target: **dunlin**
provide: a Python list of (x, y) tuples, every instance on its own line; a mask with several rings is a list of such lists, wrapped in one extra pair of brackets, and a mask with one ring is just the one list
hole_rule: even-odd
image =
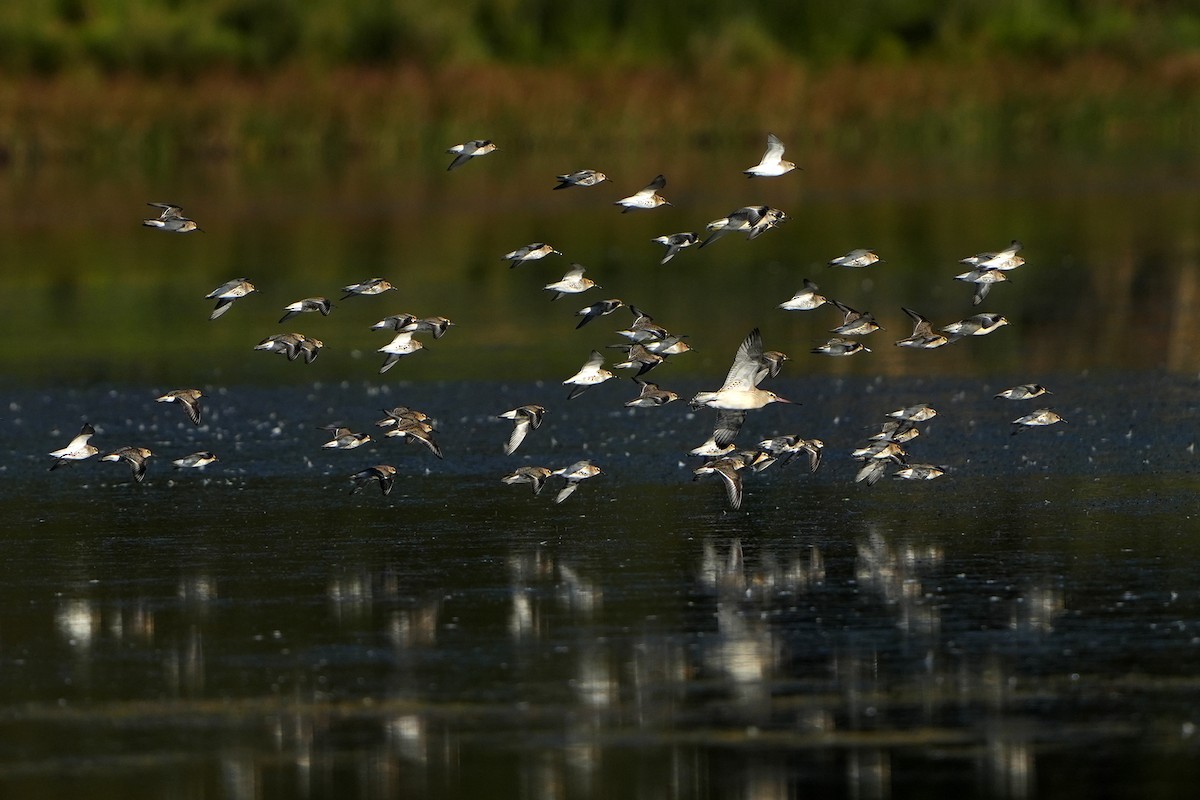
[(1043, 395), (1052, 393), (1042, 385), (1033, 383), (1014, 386), (1006, 389), (995, 395), (996, 399), (1022, 400), (1035, 398)]
[(771, 463), (777, 460), (782, 468), (801, 453), (807, 454), (810, 472), (815, 472), (819, 467), (822, 461), (824, 442), (818, 439), (805, 439), (796, 435), (785, 435), (761, 441), (757, 447), (769, 454)]
[(1018, 418), (1012, 421), (1012, 434), (1016, 434), (1024, 429), (1032, 427), (1039, 427), (1051, 425), (1058, 423), (1066, 423), (1065, 419), (1055, 412), (1047, 408), (1043, 408), (1032, 413)]
[(825, 343), (811, 349), (811, 353), (837, 357), (850, 356), (860, 352), (872, 352), (858, 341), (837, 337), (830, 339)]
[(932, 480), (943, 475), (945, 471), (935, 466), (927, 464), (909, 464), (895, 472), (893, 477), (897, 479), (910, 480)]
[(584, 277), (585, 267), (577, 263), (573, 263), (570, 270), (558, 281), (544, 286), (545, 290), (553, 292), (552, 300), (557, 300), (569, 294), (576, 294), (584, 292), (592, 288), (601, 288), (594, 280)]
[(645, 187), (634, 194), (614, 202), (614, 204), (622, 206), (622, 214), (635, 209), (652, 209), (664, 205), (672, 205), (658, 192), (666, 186), (665, 176), (660, 174)]
[(991, 269), (1007, 271), (1017, 268), (1025, 263), (1025, 258), (1016, 255), (1022, 248), (1022, 243), (1017, 240), (1013, 240), (1010, 245), (1001, 251), (980, 253), (960, 260), (959, 262), (981, 270), (987, 270)]
[(107, 461), (119, 461), (124, 460), (130, 467), (132, 476), (136, 483), (140, 483), (144, 480), (146, 469), (146, 461), (154, 455), (149, 449), (141, 447), (125, 446), (103, 456), (100, 460)]
[(387, 496), (393, 487), (397, 469), (390, 465), (376, 465), (357, 472), (348, 478), (355, 484), (349, 494), (354, 494), (360, 491), (367, 485), (373, 481), (378, 482), (382, 495)]
[(402, 438), (410, 444), (419, 444), (423, 446), (439, 459), (444, 459), (443, 452), (434, 435), (432, 426), (424, 422), (410, 420), (406, 421), (398, 421), (396, 425), (384, 435), (388, 437)]
[(515, 423), (513, 430), (504, 446), (504, 453), (509, 456), (519, 447), (531, 430), (536, 430), (541, 424), (546, 410), (543, 406), (536, 404), (526, 404), (510, 410), (498, 415), (499, 418), (511, 420)]
[(348, 450), (357, 448), (372, 441), (372, 437), (368, 434), (353, 432), (350, 428), (337, 425), (331, 425), (320, 428), (329, 432), (333, 435), (329, 442), (322, 444), (322, 448), (331, 449)]
[(863, 336), (882, 329), (870, 312), (860, 312), (836, 300), (828, 301), (844, 314), (843, 324), (830, 331), (842, 336)]
[(781, 309), (792, 311), (814, 310), (829, 302), (826, 297), (818, 293), (818, 285), (805, 277), (803, 282), (804, 288), (800, 290), (789, 300), (779, 305)]
[(748, 177), (765, 177), (780, 176), (797, 168), (795, 164), (782, 158), (785, 148), (780, 139), (772, 133), (767, 134), (767, 148), (759, 164), (743, 171)]
[(502, 478), (503, 483), (510, 485), (529, 483), (535, 496), (539, 494), (552, 472), (548, 468), (537, 466), (522, 466)]
[(396, 290), (395, 286), (385, 279), (380, 277), (374, 277), (364, 281), (352, 284), (342, 287), (342, 291), (346, 294), (341, 298), (343, 300), (355, 295), (364, 296), (378, 295), (390, 290)]
[(563, 255), (550, 244), (539, 242), (533, 242), (501, 256), (501, 260), (506, 260), (510, 262), (510, 268), (514, 268), (521, 264), (531, 261), (539, 260), (551, 254)]
[(756, 460), (762, 455), (760, 451), (742, 451), (710, 460), (700, 467), (694, 470), (694, 481), (705, 475), (715, 474), (722, 479), (730, 507), (735, 510), (740, 509), (743, 498), (743, 483), (740, 471), (753, 465)]
[(324, 346), (323, 342), (306, 336), (301, 333), (291, 333), (269, 335), (264, 339), (253, 349), (282, 354), (291, 362), (303, 355), (305, 363), (312, 363), (320, 349)]
[(442, 338), (451, 326), (455, 328), (456, 324), (444, 316), (436, 316), (420, 319), (414, 319), (398, 330), (402, 332), (415, 333), (431, 333), (435, 340)]
[[(716, 441), (716, 433), (708, 438), (705, 442), (689, 451), (690, 455), (712, 458), (723, 456), (735, 450), (736, 446), (731, 442), (719, 446)], [(744, 412), (740, 415), (744, 418)]]
[(680, 250), (693, 245), (697, 243), (698, 239), (697, 235), (693, 232), (682, 232), (673, 234), (660, 236), (651, 241), (663, 245), (667, 248), (664, 257), (660, 260), (660, 264), (664, 264), (671, 260)]
[(144, 219), (142, 225), (165, 231), (176, 233), (203, 232), (193, 220), (183, 216), (181, 206), (169, 203), (152, 202), (147, 205), (161, 209), (158, 218)]
[(941, 330), (951, 334), (954, 339), (969, 336), (981, 336), (989, 334), (1001, 327), (1009, 324), (1008, 320), (999, 313), (982, 313), (952, 323), (941, 328)]
[(560, 175), (556, 176), (559, 184), (553, 187), (554, 190), (559, 190), (571, 187), (591, 187), (607, 180), (607, 176), (602, 172), (589, 169), (585, 169), (568, 174)]
[(992, 285), (996, 283), (1010, 281), (1005, 272), (997, 269), (976, 269), (956, 275), (954, 279), (975, 284), (972, 301), (973, 305), (979, 305), (991, 290)]
[(390, 369), (403, 357), (423, 349), (423, 344), (417, 340), (413, 339), (413, 333), (405, 331), (397, 334), (389, 344), (379, 348), (377, 352), (385, 353), (385, 359), (378, 373), (382, 374)]
[(464, 143), (455, 145), (447, 149), (447, 153), (452, 154), (456, 156), (448, 166), (447, 171), (454, 170), (474, 158), (488, 154), (497, 150), (497, 146), (490, 140), (471, 140)]
[(216, 299), (217, 302), (213, 311), (210, 316), (210, 320), (214, 320), (224, 314), (232, 305), (234, 301), (243, 298), (256, 291), (256, 287), (244, 278), (236, 278), (221, 285), (206, 295), (204, 299)]
[(882, 259), (872, 250), (868, 249), (855, 249), (839, 257), (832, 259), (828, 262), (828, 267), (861, 268), (865, 267), (878, 263), (882, 263)]
[(750, 233), (766, 216), (771, 209), (768, 205), (743, 207), (732, 212), (725, 217), (709, 223), (705, 228), (712, 233), (700, 244), (701, 248), (707, 246), (728, 234), (736, 232)]
[(575, 491), (581, 482), (602, 473), (601, 469), (593, 464), (588, 460), (581, 460), (568, 467), (553, 471), (552, 475), (562, 477), (566, 482), (565, 486), (558, 492), (554, 499), (554, 503), (561, 503)]
[(219, 460), (217, 456), (209, 451), (199, 451), (172, 461), (175, 468), (189, 468), (202, 469)]
[(85, 422), (81, 428), (80, 433), (72, 439), (67, 446), (48, 454), (56, 459), (54, 463), (50, 468), (51, 471), (66, 464), (73, 462), (85, 460), (97, 454), (99, 450), (96, 446), (89, 444), (89, 440), (95, 433), (94, 427), (89, 423)]
[(391, 315), (384, 318), (375, 323), (371, 327), (372, 330), (390, 330), (398, 332), (405, 330), (411, 323), (416, 322), (418, 318), (408, 312), (395, 315)]
[(581, 328), (597, 317), (610, 314), (624, 306), (624, 302), (616, 298), (612, 298), (595, 303), (576, 312), (575, 316), (583, 317), (575, 328), (577, 329)]
[(936, 416), (938, 412), (932, 407), (925, 403), (913, 405), (901, 408), (888, 413), (885, 415), (899, 421), (913, 423), (926, 421)]
[(678, 394), (672, 391), (662, 389), (656, 384), (636, 377), (632, 379), (641, 386), (639, 396), (625, 403), (625, 407), (646, 408), (659, 407), (678, 399)]
[(292, 303), (284, 308), (286, 313), (280, 318), (279, 323), (283, 323), (294, 316), (306, 312), (315, 312), (319, 311), (323, 316), (328, 316), (332, 307), (332, 302), (327, 298), (319, 296), (302, 299)]
[(377, 427), (385, 428), (408, 422), (422, 422), (428, 424), (432, 429), (437, 422), (426, 413), (404, 406), (398, 406), (391, 409), (383, 410), (385, 417), (375, 423)]
[(199, 426), (201, 422), (201, 410), (200, 399), (203, 395), (200, 389), (189, 388), (172, 390), (157, 398), (155, 402), (178, 402), (183, 408), (193, 425)]
[(901, 308), (914, 322), (913, 334), (895, 342), (896, 346), (918, 349), (935, 349), (945, 345), (950, 341), (945, 335), (935, 332), (930, 321), (919, 313), (906, 307)]
[(903, 444), (920, 435), (920, 431), (912, 421), (891, 420), (882, 424), (878, 432), (867, 438), (872, 441), (892, 441)]
[(623, 345), (611, 345), (615, 348), (624, 349), (627, 355), (624, 360), (613, 364), (613, 369), (638, 369), (635, 377), (639, 377), (661, 364), (665, 360), (664, 356), (653, 353), (641, 344), (634, 343)]
[(569, 400), (577, 397), (590, 386), (597, 385), (612, 378), (613, 374), (608, 370), (602, 368), (604, 357), (598, 350), (592, 350), (589, 358), (578, 372), (571, 377), (563, 381), (563, 385), (574, 385), (567, 398)]

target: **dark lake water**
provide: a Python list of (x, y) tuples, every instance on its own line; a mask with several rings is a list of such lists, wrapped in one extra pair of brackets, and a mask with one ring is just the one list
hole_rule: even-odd
[[(1019, 161), (1001, 166), (812, 164), (776, 183), (748, 183), (739, 173), (759, 156), (749, 151), (587, 155), (503, 151), (446, 176), (443, 163), (401, 174), (183, 169), (172, 175), (1, 174), (0, 283), (10, 297), (1, 362), (0, 512), (7, 523), (0, 579), (0, 796), (129, 798), (376, 797), (1180, 797), (1200, 780), (1200, 509), (1196, 198), (1194, 165)], [(576, 331), (573, 311), (600, 297), (620, 297), (644, 308), (695, 346), (648, 376), (685, 397), (717, 386), (750, 327), (792, 358), (770, 388), (799, 403), (749, 413), (739, 444), (790, 432), (825, 441), (824, 465), (812, 475), (799, 463), (746, 477), (743, 509), (731, 512), (716, 478), (693, 481), (691, 449), (711, 433), (714, 413), (677, 402), (658, 409), (624, 409), (637, 387), (622, 377), (568, 402), (562, 381), (633, 319), (625, 310)], [(912, 459), (946, 469), (938, 481), (857, 484), (850, 452), (891, 410), (927, 401), (940, 411), (908, 447)], [(807, 353), (839, 320), (832, 310), (779, 311), (807, 276), (852, 306), (872, 310), (886, 329), (864, 339), (875, 352), (838, 360)], [(691, 229), (756, 201), (782, 206), (794, 219), (750, 243), (736, 235), (660, 266), (656, 235)], [(328, 422), (373, 431), (381, 410), (403, 403), (435, 416), (445, 460), (391, 438), (343, 453), (321, 449)], [(373, 321), (400, 311), (452, 317), (458, 326), (381, 377)], [(892, 346), (910, 331), (902, 304), (944, 323), (987, 309), (1007, 315), (1008, 328), (927, 353)], [(89, 461), (49, 473), (49, 452), (65, 445), (87, 419), (103, 452), (128, 443), (156, 452), (141, 486), (123, 465)], [(1021, 238), (1028, 263), (974, 309), (957, 259)], [(560, 505), (499, 478), (519, 465), (566, 466), (584, 457), (605, 470)], [(285, 304), (379, 274), (400, 289), (277, 325)], [(147, 200), (180, 202), (208, 232), (178, 237), (140, 228)], [(327, 343), (312, 365), (251, 350), (262, 337), (294, 329)], [(510, 457), (500, 450), (512, 425), (495, 414), (531, 401), (548, 407), (546, 422)], [(672, 208), (623, 216), (610, 204), (664, 171)], [(552, 304), (543, 289), (577, 260), (606, 288)], [(243, 274), (261, 289), (213, 322), (205, 292)], [(351, 473), (380, 462), (398, 467), (394, 492), (349, 494)], [(184, 385), (205, 390), (205, 423), (196, 428), (157, 395)], [(566, 255), (510, 270), (499, 256), (530, 241), (550, 241)], [(554, 174), (599, 167), (617, 179), (594, 189), (551, 192)], [(823, 262), (856, 247), (876, 247), (887, 263), (861, 271), (827, 269)], [(1011, 419), (1047, 405), (1068, 423), (1011, 435)], [(1024, 403), (993, 399), (997, 390), (1036, 380), (1054, 394)], [(204, 449), (221, 458), (204, 471), (172, 470), (171, 460)]]

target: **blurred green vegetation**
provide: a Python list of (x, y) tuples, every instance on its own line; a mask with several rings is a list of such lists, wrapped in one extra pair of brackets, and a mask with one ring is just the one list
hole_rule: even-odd
[(1052, 61), (1083, 54), (1142, 61), (1200, 48), (1200, 10), (1192, 0), (903, 0), (763, 0), (746, 4), (714, 4), (705, 0), (590, 0), (586, 3), (557, 0), (460, 0), (448, 4), (419, 0), (23, 0), (0, 7), (0, 68), (11, 74), (52, 74), (77, 69), (189, 78), (216, 68), (258, 74), (296, 63), (330, 66), (418, 64), (425, 66), (500, 63), (546, 66), (739, 65), (794, 61), (813, 66), (866, 62), (893, 63), (915, 58), (985, 61), (1001, 56)]

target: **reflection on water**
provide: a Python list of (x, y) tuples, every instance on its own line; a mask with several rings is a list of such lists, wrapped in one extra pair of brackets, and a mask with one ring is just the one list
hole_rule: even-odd
[[(565, 529), (541, 516), (488, 524), (502, 509), (481, 512), (469, 541), (457, 532), (407, 533), (381, 520), (362, 533), (304, 528), (305, 507), (278, 512), (275, 525), (220, 532), (152, 556), (150, 542), (83, 536), (89, 562), (30, 571), (47, 540), (33, 529), (16, 539), (4, 576), (4, 717), (0, 724), (0, 788), (29, 797), (54, 785), (87, 784), (89, 796), (307, 797), (320, 796), (709, 797), (785, 798), (812, 792), (865, 799), (938, 792), (1006, 797), (1061, 796), (1063, 770), (1074, 764), (1072, 796), (1136, 795), (1138, 760), (1153, 755), (1169, 782), (1194, 772), (1195, 743), (1186, 733), (1200, 698), (1187, 666), (1200, 613), (1194, 576), (1179, 584), (1169, 562), (1146, 554), (1132, 571), (1107, 559), (1107, 553), (1143, 548), (1142, 537), (1162, 521), (1113, 500), (1093, 508), (1084, 550), (1047, 500), (1057, 489), (1028, 485), (1029, 503), (1048, 509), (1016, 532), (1000, 521), (984, 526), (962, 509), (972, 490), (961, 485), (928, 509), (940, 520), (935, 533), (897, 531), (889, 511), (840, 510), (829, 493), (811, 525), (781, 525), (786, 513), (764, 509), (763, 519), (683, 514), (677, 527)], [(437, 509), (389, 510), (420, 529)], [(1194, 550), (1195, 526), (1175, 547)], [(872, 495), (887, 503), (901, 497), (887, 489)], [(620, 536), (619, 551), (595, 537)], [(176, 524), (196, 523), (186, 508)]]

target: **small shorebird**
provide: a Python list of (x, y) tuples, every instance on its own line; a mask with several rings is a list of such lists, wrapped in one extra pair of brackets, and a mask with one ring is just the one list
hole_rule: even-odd
[(95, 433), (94, 427), (89, 423), (85, 422), (81, 428), (80, 433), (73, 438), (67, 446), (48, 454), (56, 459), (50, 470), (52, 471), (63, 465), (73, 462), (85, 460), (97, 454), (99, 449), (93, 445), (89, 444), (89, 440)]
[(625, 350), (627, 355), (625, 360), (613, 364), (613, 369), (638, 369), (635, 378), (643, 375), (664, 362), (665, 356), (654, 353), (641, 344), (637, 343), (619, 345), (611, 345), (610, 347)]
[(665, 254), (659, 263), (664, 264), (671, 260), (679, 251), (685, 248), (696, 244), (698, 240), (697, 234), (693, 232), (682, 232), (660, 236), (651, 241), (663, 245), (667, 248)]
[(1066, 423), (1065, 419), (1055, 412), (1047, 408), (1043, 408), (1014, 420), (1011, 423), (1013, 427), (1011, 432), (1015, 435), (1025, 428), (1046, 426), (1058, 423)]
[(548, 468), (537, 466), (522, 466), (500, 479), (504, 484), (513, 485), (523, 483), (529, 483), (535, 496), (539, 494), (552, 472)]
[(592, 288), (601, 288), (594, 280), (584, 277), (585, 267), (577, 263), (572, 263), (569, 271), (558, 281), (544, 286), (545, 290), (553, 292), (552, 301), (559, 299), (569, 294), (576, 294), (584, 292)]
[(490, 140), (472, 140), (449, 147), (446, 152), (456, 156), (448, 166), (447, 171), (454, 170), (474, 158), (494, 152), (498, 147)]
[(792, 311), (813, 310), (820, 307), (828, 302), (828, 298), (818, 293), (818, 285), (805, 277), (803, 282), (804, 288), (800, 290), (789, 300), (779, 305), (781, 309)]
[(830, 331), (842, 336), (863, 336), (882, 329), (870, 312), (860, 312), (836, 300), (828, 301), (844, 314), (843, 324)]
[(285, 312), (284, 316), (280, 318), (279, 323), (283, 323), (294, 316), (306, 312), (314, 312), (318, 311), (324, 316), (328, 316), (332, 307), (332, 302), (327, 298), (318, 296), (303, 299), (292, 303), (284, 308)]
[(956, 275), (953, 279), (976, 284), (972, 300), (972, 305), (979, 305), (988, 294), (993, 284), (1010, 280), (1004, 271), (996, 269), (985, 269), (977, 268), (970, 271)]
[(219, 460), (217, 456), (209, 451), (199, 451), (172, 461), (175, 468), (189, 468), (202, 469)]
[(371, 326), (371, 330), (390, 330), (398, 332), (405, 330), (411, 324), (419, 319), (413, 315), (405, 313), (394, 315), (390, 315), (380, 320)]
[(554, 503), (561, 503), (578, 488), (579, 483), (602, 473), (601, 469), (593, 464), (588, 460), (581, 460), (568, 467), (553, 471), (551, 474), (561, 477), (566, 481), (566, 485), (558, 492), (554, 499)]
[(602, 172), (589, 169), (585, 169), (568, 174), (560, 175), (556, 176), (559, 184), (553, 187), (554, 190), (559, 190), (571, 187), (591, 187), (607, 180), (607, 176)]
[(954, 340), (968, 336), (981, 336), (986, 335), (1009, 323), (1005, 317), (997, 313), (983, 313), (948, 324), (940, 329), (951, 334)]
[(691, 401), (693, 407), (706, 406), (721, 410), (743, 411), (757, 409), (773, 402), (792, 403), (772, 392), (755, 388), (770, 371), (771, 367), (764, 357), (760, 330), (755, 327), (738, 347), (734, 361), (722, 387), (718, 390), (696, 394)]
[(543, 406), (535, 404), (523, 405), (500, 414), (498, 418), (511, 420), (515, 423), (513, 430), (504, 446), (504, 455), (511, 455), (520, 445), (531, 430), (536, 430), (541, 424), (546, 410)]
[(393, 487), (397, 469), (390, 465), (376, 465), (360, 471), (348, 477), (355, 484), (349, 493), (352, 495), (360, 491), (367, 485), (373, 481), (378, 482), (382, 495), (387, 496)]
[(771, 209), (768, 205), (742, 207), (730, 213), (725, 217), (706, 224), (706, 230), (711, 231), (710, 235), (698, 246), (702, 248), (730, 233), (739, 232), (750, 233), (766, 216)]
[(200, 399), (203, 395), (202, 390), (189, 388), (172, 390), (157, 398), (155, 402), (178, 402), (183, 408), (193, 425), (199, 426), (201, 422), (201, 410)]
[(920, 431), (913, 422), (896, 419), (883, 423), (878, 432), (868, 437), (869, 441), (892, 441), (902, 444), (920, 435)]
[[(737, 447), (731, 442), (721, 445), (717, 444), (715, 431), (705, 442), (689, 451), (690, 455), (698, 456), (708, 458), (716, 458), (727, 454), (733, 451)], [(740, 415), (744, 418), (744, 413)]]
[(837, 337), (830, 339), (825, 343), (811, 349), (811, 353), (837, 357), (850, 356), (860, 352), (872, 352), (858, 341)]
[(539, 260), (551, 254), (563, 255), (550, 244), (539, 242), (535, 242), (512, 251), (501, 256), (501, 260), (506, 260), (510, 262), (510, 269), (529, 261)]
[(874, 251), (869, 249), (855, 249), (839, 257), (833, 259), (828, 262), (828, 267), (863, 268), (878, 263), (882, 263), (882, 261)]
[(797, 168), (795, 164), (782, 158), (785, 148), (780, 139), (772, 133), (767, 134), (767, 149), (758, 164), (742, 172), (749, 177), (770, 177), (783, 175)]
[(397, 330), (401, 332), (416, 333), (431, 333), (435, 340), (442, 338), (450, 327), (455, 327), (455, 323), (443, 316), (436, 316), (427, 318), (410, 320), (407, 324)]
[(602, 368), (604, 360), (603, 354), (596, 350), (592, 350), (589, 358), (576, 374), (562, 382), (563, 385), (573, 385), (574, 387), (570, 392), (567, 399), (571, 400), (577, 397), (590, 386), (597, 385), (612, 378), (613, 374), (608, 370)]
[(214, 320), (224, 314), (232, 305), (235, 300), (242, 298), (256, 291), (256, 287), (244, 278), (237, 278), (224, 283), (206, 295), (204, 299), (216, 299), (217, 302), (213, 311), (210, 316), (210, 320)]
[(144, 480), (146, 469), (146, 461), (154, 455), (149, 449), (141, 447), (125, 446), (103, 456), (101, 461), (125, 461), (129, 464), (134, 481), (140, 483)]
[(922, 315), (906, 307), (901, 308), (914, 322), (913, 334), (895, 342), (896, 346), (907, 347), (917, 349), (935, 349), (946, 345), (950, 340), (945, 335), (935, 332), (930, 321)]
[(374, 277), (364, 281), (342, 287), (342, 291), (346, 294), (340, 299), (344, 300), (354, 295), (365, 296), (377, 295), (390, 290), (396, 290), (395, 286), (385, 279), (380, 277)]
[(1032, 399), (1047, 394), (1053, 394), (1046, 387), (1035, 383), (1030, 383), (1011, 387), (1000, 392), (994, 396), (997, 399), (1019, 400)]
[(389, 344), (379, 348), (377, 352), (385, 353), (386, 357), (379, 371), (380, 375), (392, 368), (402, 357), (423, 349), (423, 344), (419, 341), (412, 338), (414, 334), (404, 331), (397, 334)]
[(652, 209), (664, 205), (672, 205), (658, 192), (666, 186), (665, 176), (660, 174), (653, 179), (647, 186), (634, 194), (614, 202), (614, 204), (622, 206), (622, 214), (635, 209)]
[(432, 429), (436, 423), (434, 419), (424, 412), (404, 406), (399, 406), (383, 410), (385, 417), (375, 423), (377, 427), (383, 428), (390, 427), (409, 422), (425, 423)]
[(1017, 240), (1013, 240), (1008, 247), (1000, 251), (980, 253), (963, 259), (959, 262), (981, 270), (992, 269), (1006, 271), (1014, 269), (1024, 264), (1026, 259), (1016, 255), (1022, 248), (1022, 243)]
[(384, 436), (402, 438), (410, 444), (419, 444), (423, 446), (439, 459), (444, 459), (443, 452), (434, 435), (432, 425), (421, 421), (408, 420), (406, 421), (398, 421), (395, 427), (388, 431)]
[(332, 436), (331, 440), (323, 444), (321, 448), (344, 450), (354, 449), (372, 441), (372, 437), (368, 434), (362, 433), (356, 433), (347, 427), (336, 425), (326, 425), (319, 429), (331, 432)]
[(740, 471), (748, 467), (752, 467), (762, 455), (761, 451), (748, 450), (713, 459), (693, 471), (695, 476), (693, 480), (698, 480), (704, 475), (715, 474), (722, 478), (730, 507), (735, 510), (740, 509), (743, 498), (743, 483)]
[(597, 317), (610, 314), (625, 305), (623, 301), (615, 298), (600, 301), (578, 311), (575, 315), (582, 317), (575, 329), (581, 328)]
[(322, 341), (294, 332), (292, 333), (270, 335), (264, 339), (253, 349), (276, 353), (286, 356), (289, 361), (293, 361), (302, 355), (306, 363), (313, 363), (319, 351), (325, 345)]
[(644, 408), (660, 407), (678, 399), (678, 394), (672, 391), (661, 389), (657, 384), (634, 377), (633, 380), (641, 386), (639, 396), (625, 403), (625, 407)]
[(824, 442), (818, 439), (807, 439), (794, 435), (787, 435), (773, 438), (759, 442), (758, 447), (769, 454), (770, 458), (765, 461), (764, 468), (777, 460), (782, 468), (801, 453), (807, 453), (810, 472), (815, 472), (819, 467), (822, 461)]
[(910, 480), (932, 480), (943, 475), (945, 471), (935, 466), (927, 464), (908, 464), (894, 473), (893, 477), (897, 479)]
[(886, 414), (887, 416), (900, 421), (913, 423), (926, 421), (936, 416), (938, 412), (928, 404), (923, 403), (901, 408)]
[(160, 209), (160, 215), (156, 218), (143, 220), (143, 226), (150, 227), (169, 232), (177, 233), (204, 232), (193, 220), (182, 215), (182, 207), (169, 203), (152, 202), (147, 204)]

